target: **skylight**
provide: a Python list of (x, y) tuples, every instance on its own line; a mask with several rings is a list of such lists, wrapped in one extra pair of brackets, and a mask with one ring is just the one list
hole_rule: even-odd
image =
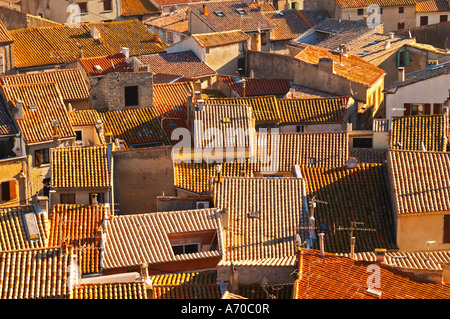
[(248, 14), (242, 9), (236, 9), (236, 12), (241, 15), (243, 15)]
[(221, 11), (217, 10), (218, 11), (214, 11), (214, 12), (217, 16), (222, 17), (226, 15)]

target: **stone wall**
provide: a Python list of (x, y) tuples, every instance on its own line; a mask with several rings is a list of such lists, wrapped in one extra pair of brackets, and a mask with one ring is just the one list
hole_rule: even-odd
[(429, 44), (442, 49), (450, 49), (450, 21), (446, 22), (408, 29), (396, 31), (396, 34), (400, 36), (409, 37), (409, 31), (411, 34), (411, 36), (415, 38), (417, 43)]

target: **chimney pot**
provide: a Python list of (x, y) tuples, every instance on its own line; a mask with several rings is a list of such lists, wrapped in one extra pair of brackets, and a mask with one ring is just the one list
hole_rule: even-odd
[(325, 256), (324, 247), (324, 241), (323, 236), (324, 238), (324, 233), (319, 233), (318, 236), (319, 236), (320, 252), (320, 256), (323, 257)]
[(121, 50), (121, 52), (125, 57), (127, 60), (129, 57), (129, 48), (125, 47), (122, 47)]
[(399, 67), (398, 70), (398, 81), (403, 82), (405, 79), (405, 68), (403, 67)]
[(385, 257), (386, 249), (375, 249), (376, 258), (376, 262), (383, 263), (385, 261)]
[(91, 205), (96, 206), (98, 205), (98, 201), (97, 198), (98, 194), (94, 193), (93, 193), (89, 196), (91, 196)]
[(351, 237), (351, 247), (350, 258), (353, 259), (354, 259), (354, 255), (355, 245), (356, 238), (355, 237)]
[(203, 15), (207, 16), (208, 14), (208, 9), (207, 9), (205, 4), (203, 4), (203, 6), (202, 11)]

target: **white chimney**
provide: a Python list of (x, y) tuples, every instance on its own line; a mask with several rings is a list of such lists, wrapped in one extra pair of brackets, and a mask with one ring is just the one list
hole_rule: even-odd
[(385, 261), (385, 257), (386, 249), (375, 249), (376, 261), (377, 262), (381, 263)]
[(395, 33), (393, 32), (389, 32), (389, 39), (394, 39)]
[(16, 99), (15, 102), (15, 108), (16, 112), (14, 113), (14, 117), (16, 120), (19, 119), (23, 119), (23, 101), (18, 99)]
[(389, 49), (391, 46), (391, 40), (389, 39), (387, 40), (386, 41), (384, 47), (385, 50)]
[(405, 68), (403, 67), (399, 67), (398, 70), (398, 81), (403, 82), (405, 79)]
[(100, 33), (100, 32), (96, 26), (95, 25), (91, 25), (90, 29), (90, 33), (91, 37), (95, 40), (99, 40), (101, 36)]
[(325, 256), (324, 247), (324, 241), (323, 236), (324, 238), (324, 233), (320, 233), (318, 234), (319, 238), (320, 252), (320, 256), (323, 257)]
[(122, 47), (121, 50), (121, 52), (125, 57), (127, 60), (129, 57), (129, 48), (125, 47)]
[(353, 259), (354, 259), (354, 255), (355, 245), (356, 238), (355, 237), (351, 237), (351, 243), (350, 241), (351, 245), (350, 258)]

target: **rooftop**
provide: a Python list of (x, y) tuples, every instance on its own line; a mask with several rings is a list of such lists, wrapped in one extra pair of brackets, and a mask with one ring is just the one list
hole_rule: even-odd
[(450, 11), (450, 4), (448, 0), (416, 0), (417, 4), (416, 5), (416, 12), (421, 12), (419, 13), (426, 12), (441, 12)]
[(371, 4), (375, 4), (381, 7), (400, 6), (416, 5), (416, 0), (336, 0), (336, 3), (342, 8), (359, 8), (366, 7)]
[(126, 17), (130, 16), (134, 16), (147, 15), (156, 14), (160, 13), (160, 10), (154, 6), (150, 0), (122, 0), (121, 3), (121, 15)]
[(246, 42), (250, 40), (250, 37), (245, 33), (239, 30), (233, 30), (229, 31), (218, 32), (194, 34), (190, 36), (195, 39), (199, 44), (201, 46), (207, 48), (222, 46), (236, 43), (241, 42)]
[[(283, 96), (287, 94), (290, 90), (292, 86), (290, 80), (284, 79), (265, 79), (245, 78), (245, 97), (257, 96), (270, 95)], [(218, 79), (231, 89), (237, 94), (241, 97), (244, 95), (244, 92), (242, 79), (236, 77), (223, 75), (219, 75)]]

